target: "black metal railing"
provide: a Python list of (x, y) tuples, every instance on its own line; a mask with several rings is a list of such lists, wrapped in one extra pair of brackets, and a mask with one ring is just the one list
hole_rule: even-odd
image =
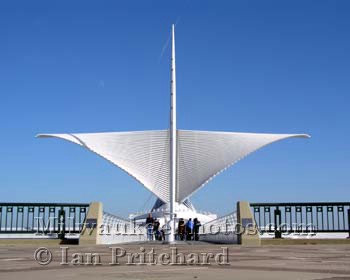
[(49, 234), (58, 234), (59, 238), (64, 238), (65, 234), (70, 233), (80, 233), (86, 217), (89, 204), (71, 203), (73, 204), (65, 203), (0, 203), (0, 234), (21, 234), (26, 233)]
[(283, 233), (349, 233), (350, 238), (350, 202), (311, 202), (309, 203), (250, 203), (254, 216), (256, 222), (261, 233), (274, 233), (276, 238), (281, 238)]

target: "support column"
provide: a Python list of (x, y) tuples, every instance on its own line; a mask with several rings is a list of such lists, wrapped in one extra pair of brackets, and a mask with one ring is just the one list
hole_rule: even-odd
[(100, 234), (101, 230), (99, 229), (103, 222), (103, 204), (100, 202), (94, 202), (90, 203), (88, 212), (85, 221), (80, 237), (79, 241), (79, 245), (93, 245), (91, 244), (97, 245), (102, 244), (102, 237)]
[(261, 246), (261, 241), (260, 236), (249, 202), (245, 201), (238, 201), (237, 204), (237, 223), (239, 224), (238, 229), (239, 234), (238, 235), (238, 243), (244, 246)]

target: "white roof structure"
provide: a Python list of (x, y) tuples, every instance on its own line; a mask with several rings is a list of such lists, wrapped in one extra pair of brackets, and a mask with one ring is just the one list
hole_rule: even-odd
[[(176, 197), (176, 202), (182, 202), (200, 188), (205, 185), (213, 178), (254, 151), (277, 141), (295, 137), (308, 137), (303, 134), (267, 134), (245, 133), (177, 130), (178, 151), (177, 158), (178, 163)], [(169, 187), (170, 181), (169, 130), (160, 130), (158, 131), (149, 131), (73, 134), (42, 134), (38, 137), (55, 137), (75, 143), (97, 154), (122, 169), (133, 177), (164, 202), (168, 203), (170, 199), (170, 191)]]
[[(37, 137), (53, 137), (63, 139), (79, 145), (99, 155), (128, 173), (164, 202), (169, 204), (171, 230), (175, 230), (175, 206), (182, 203), (200, 188), (221, 172), (253, 152), (271, 143), (293, 137), (308, 138), (307, 134), (267, 134), (224, 132), (178, 130), (176, 123), (176, 77), (174, 24), (172, 30), (171, 82), (170, 126), (168, 130), (124, 132), (95, 133), (59, 134), (41, 134)], [(174, 233), (169, 236), (169, 241), (174, 241)]]

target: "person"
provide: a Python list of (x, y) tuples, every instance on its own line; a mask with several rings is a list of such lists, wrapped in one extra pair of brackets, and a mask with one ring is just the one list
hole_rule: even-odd
[(194, 225), (192, 220), (190, 217), (186, 224), (186, 240), (192, 240), (193, 233), (193, 229)]
[(159, 219), (158, 221), (155, 217), (153, 224), (153, 231), (155, 239), (156, 240), (161, 240), (161, 234), (159, 230), (160, 224)]
[(165, 233), (164, 229), (161, 229), (160, 232), (160, 241), (165, 241)]
[(147, 239), (150, 241), (154, 240), (153, 239), (153, 226), (154, 220), (151, 213), (149, 213), (147, 218), (146, 221), (147, 235)]
[(180, 218), (178, 224), (178, 238), (181, 240), (183, 240), (185, 235), (185, 223), (183, 218)]
[(195, 218), (193, 224), (194, 222), (194, 240), (198, 241), (199, 239), (199, 229), (201, 225), (201, 222), (197, 219), (199, 218)]

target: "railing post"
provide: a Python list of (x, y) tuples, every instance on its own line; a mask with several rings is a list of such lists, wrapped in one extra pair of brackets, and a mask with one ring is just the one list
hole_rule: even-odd
[(275, 231), (275, 238), (282, 238), (281, 225), (281, 211), (278, 207), (277, 205), (277, 207), (274, 211), (274, 215)]
[(65, 237), (65, 212), (62, 206), (58, 213), (59, 227), (59, 231), (58, 235), (59, 239), (63, 240)]
[(348, 230), (349, 236), (348, 237), (350, 240), (350, 207), (347, 212), (348, 216)]

